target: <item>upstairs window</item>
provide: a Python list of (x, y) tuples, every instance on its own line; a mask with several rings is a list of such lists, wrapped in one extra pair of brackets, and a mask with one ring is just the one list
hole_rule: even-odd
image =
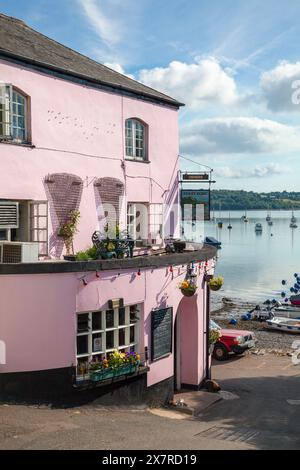
[(146, 137), (147, 139), (146, 130), (146, 126), (141, 122), (135, 119), (127, 119), (125, 128), (126, 148), (126, 157), (130, 159), (146, 161), (147, 160)]
[(9, 140), (20, 143), (28, 142), (28, 98), (22, 93), (14, 88), (10, 85), (0, 85), (0, 139), (5, 140)]

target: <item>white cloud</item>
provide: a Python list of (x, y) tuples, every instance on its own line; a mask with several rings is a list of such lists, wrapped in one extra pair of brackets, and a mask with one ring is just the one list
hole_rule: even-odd
[(219, 105), (232, 105), (238, 100), (236, 85), (234, 80), (221, 66), (215, 58), (196, 58), (194, 63), (190, 64), (178, 61), (173, 61), (166, 67), (158, 67), (151, 69), (140, 70), (138, 78), (141, 82), (151, 87), (161, 91), (185, 103), (193, 110), (199, 110), (209, 103)]
[(130, 78), (134, 79), (134, 76), (131, 74), (127, 74), (121, 64), (118, 63), (114, 63), (106, 62), (103, 64), (107, 67), (111, 68), (111, 69), (116, 71), (121, 74), (125, 75)]
[(276, 154), (282, 152), (286, 153), (291, 151), (300, 150), (300, 130), (297, 128), (281, 124), (275, 121), (249, 117), (235, 117), (233, 118), (220, 118), (199, 120), (193, 121), (182, 129), (181, 147), (183, 153), (192, 155), (215, 154)]
[(293, 101), (293, 96), (296, 92), (299, 98), (299, 92), (292, 88), (293, 83), (298, 80), (300, 80), (300, 62), (290, 63), (285, 61), (278, 64), (279, 65), (273, 69), (263, 73), (261, 77), (261, 86), (264, 98), (266, 101), (268, 107), (271, 111), (278, 112), (300, 112), (300, 104), (296, 105)]
[(105, 15), (101, 7), (103, 2), (94, 0), (77, 0), (82, 8), (84, 14), (87, 18), (91, 26), (100, 39), (104, 42), (106, 46), (111, 47), (115, 45), (120, 42), (121, 38), (120, 31), (120, 25), (116, 19), (112, 19)]
[(290, 173), (290, 169), (287, 167), (273, 162), (268, 164), (254, 167), (253, 169), (238, 169), (227, 166), (221, 167), (216, 167), (214, 171), (214, 175), (218, 177), (229, 178), (233, 179), (250, 178), (264, 178), (280, 174)]

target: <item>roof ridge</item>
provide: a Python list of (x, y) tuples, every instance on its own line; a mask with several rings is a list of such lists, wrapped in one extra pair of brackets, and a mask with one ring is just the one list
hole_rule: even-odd
[[(45, 47), (46, 41), (53, 44), (57, 49), (53, 51), (57, 58), (64, 56), (65, 62), (57, 60), (51, 61), (46, 61), (47, 57), (39, 54), (39, 56), (23, 49), (20, 54), (16, 53), (19, 57), (29, 61), (35, 61), (42, 66), (49, 68), (55, 67), (62, 72), (71, 74), (84, 75), (105, 85), (116, 86), (121, 89), (153, 98), (153, 99), (165, 101), (176, 106), (183, 106), (180, 102), (168, 95), (124, 74), (117, 71), (112, 68), (97, 61), (70, 47), (65, 45), (35, 29), (30, 26), (22, 20), (4, 14), (0, 12), (0, 18), (15, 24), (15, 28), (20, 30), (25, 29), (32, 34), (32, 42), (38, 44), (42, 47)], [(82, 64), (86, 61), (86, 67), (90, 62), (90, 74), (83, 74), (83, 69), (75, 65), (77, 61)], [(3, 53), (7, 52), (14, 54), (14, 48), (8, 49), (0, 47)], [(65, 49), (65, 56), (63, 53)], [(97, 67), (99, 68), (97, 74)]]
[[(102, 63), (97, 61), (86, 55), (81, 53), (82, 52), (77, 51), (70, 47), (65, 45), (54, 39), (48, 36), (47, 36), (41, 32), (34, 29), (23, 21), (24, 20), (20, 20), (16, 19), (18, 21), (23, 25), (30, 29), (36, 34), (42, 35), (45, 38), (58, 45), (67, 49), (76, 54), (81, 56), (99, 66), (99, 65), (108, 69), (114, 73), (122, 77), (124, 77), (124, 76), (129, 80), (135, 83), (141, 84), (155, 92), (159, 92), (160, 94), (165, 96), (167, 98), (173, 100), (173, 98), (168, 95), (145, 84), (137, 80), (127, 76), (126, 74), (122, 73), (121, 73)], [(14, 19), (16, 18), (10, 17)]]
[(29, 27), (25, 21), (15, 17), (9, 15), (3, 14), (5, 13), (0, 12), (0, 17), (2, 17), (7, 20), (9, 21), (13, 21), (22, 25), (26, 27)]

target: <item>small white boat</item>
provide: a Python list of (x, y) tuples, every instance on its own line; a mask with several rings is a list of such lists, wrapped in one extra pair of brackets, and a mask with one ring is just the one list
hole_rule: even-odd
[(256, 223), (255, 227), (255, 231), (258, 232), (262, 232), (263, 228), (262, 229), (262, 224), (260, 223)]
[(300, 320), (285, 318), (287, 317), (274, 317), (274, 318), (266, 320), (264, 324), (264, 328), (280, 331), (296, 334), (300, 334)]
[(290, 224), (290, 228), (298, 228), (297, 224), (295, 222), (291, 222)]
[(281, 315), (282, 317), (296, 319), (300, 319), (300, 308), (286, 307), (282, 306), (284, 307), (276, 307), (271, 311), (273, 311), (275, 315)]

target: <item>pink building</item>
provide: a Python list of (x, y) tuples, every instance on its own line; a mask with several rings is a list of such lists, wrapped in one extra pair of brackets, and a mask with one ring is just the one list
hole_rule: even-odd
[[(171, 397), (175, 388), (186, 386), (199, 388), (209, 372), (209, 359), (207, 353), (207, 321), (209, 310), (209, 292), (205, 278), (216, 252), (213, 247), (195, 245), (180, 253), (164, 253), (165, 239), (180, 237), (180, 217), (178, 201), (178, 111), (181, 103), (89, 59), (33, 30), (21, 21), (0, 14), (0, 365), (0, 398), (43, 399), (55, 400), (65, 397), (101, 396), (104, 400), (139, 399), (162, 402)], [(92, 233), (113, 227), (126, 231), (134, 242), (134, 256), (121, 258), (102, 256), (95, 260), (64, 261), (65, 247), (59, 231), (73, 211), (80, 211), (78, 230), (74, 238), (74, 252), (83, 251), (92, 246)], [(92, 381), (89, 364), (101, 361), (115, 351), (138, 353), (141, 357), (140, 365), (133, 372)], [(196, 294), (187, 299), (177, 285), (190, 275), (197, 284)], [(117, 246), (117, 241), (109, 251), (112, 257)]]

